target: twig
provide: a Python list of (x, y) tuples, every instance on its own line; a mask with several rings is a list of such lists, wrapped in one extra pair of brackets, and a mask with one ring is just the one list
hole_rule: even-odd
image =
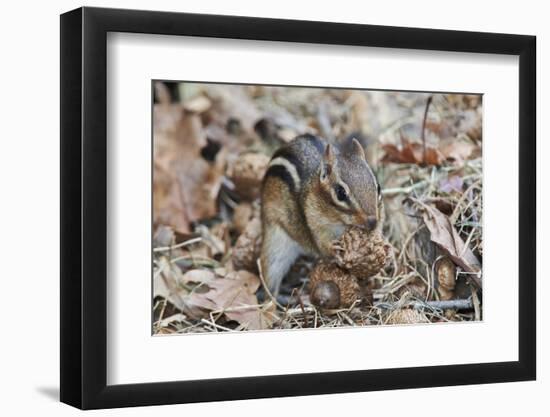
[(175, 249), (201, 242), (203, 238), (201, 237), (196, 237), (198, 238), (193, 238), (175, 245), (163, 247), (158, 247), (153, 249), (154, 252), (171, 251)]
[(234, 330), (220, 325), (214, 322), (209, 321), (203, 318), (201, 320), (202, 324), (203, 323), (216, 328), (224, 331), (233, 332)]
[(156, 323), (154, 324), (159, 328), (163, 326), (159, 323), (161, 323), (163, 319), (164, 314), (167, 304), (167, 300), (164, 300), (163, 303), (159, 316)]
[(304, 306), (303, 310), (301, 307), (293, 308), (287, 310), (287, 314), (290, 316), (298, 315), (302, 314), (313, 313), (317, 310), (313, 307)]
[(356, 324), (345, 312), (341, 311), (342, 312), (338, 312), (338, 315), (344, 318), (347, 323), (352, 326), (356, 326)]
[(476, 232), (476, 228), (472, 228), (472, 229), (464, 245), (460, 254), (460, 257), (463, 257), (466, 252), (470, 247), (470, 243), (475, 232)]
[(422, 128), (421, 136), (423, 147), (423, 164), (426, 165), (426, 141), (425, 134), (427, 118), (429, 108), (432, 101), (433, 97), (434, 96), (430, 95), (427, 100), (425, 109), (424, 114)]
[[(460, 210), (462, 203), (468, 198), (469, 192), (480, 185), (482, 180), (480, 179), (471, 184), (462, 194), (459, 200), (456, 204), (455, 208), (453, 212), (449, 217), (450, 221), (454, 224), (456, 222), (458, 215), (459, 214), (464, 212), (464, 210)], [(471, 201), (470, 204), (472, 203)]]
[(477, 294), (477, 290), (472, 287), (470, 287), (474, 309), (475, 314), (475, 318), (476, 322), (481, 320), (481, 314), (480, 303), (479, 298)]
[(420, 310), (426, 308), (434, 310), (438, 309), (441, 310), (447, 310), (451, 309), (462, 310), (470, 310), (474, 307), (472, 301), (469, 297), (469, 299), (462, 299), (452, 300), (438, 301), (416, 302), (412, 304), (413, 308)]
[(187, 268), (190, 266), (202, 266), (212, 268), (217, 268), (220, 264), (216, 261), (209, 258), (196, 256), (181, 256), (170, 260), (171, 263), (175, 263), (177, 265), (181, 268)]
[(396, 303), (392, 303), (384, 302), (376, 303), (374, 307), (387, 310), (394, 310), (401, 307), (410, 306), (418, 310), (426, 309), (435, 310), (447, 310), (451, 309), (462, 310), (471, 310), (474, 306), (471, 298), (466, 299), (462, 299), (439, 301), (429, 301), (423, 302), (419, 301), (415, 301), (408, 303), (403, 304), (398, 302)]
[(409, 194), (413, 191), (429, 184), (429, 181), (425, 180), (423, 180), (409, 186), (403, 187), (387, 188), (382, 190), (382, 195), (386, 197), (395, 195), (400, 194)]

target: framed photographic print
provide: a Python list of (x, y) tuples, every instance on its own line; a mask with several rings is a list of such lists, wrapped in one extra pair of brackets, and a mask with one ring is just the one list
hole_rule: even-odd
[(530, 36), (128, 10), (82, 8), (61, 15), (61, 401), (85, 409), (531, 380), (536, 376), (535, 38)]

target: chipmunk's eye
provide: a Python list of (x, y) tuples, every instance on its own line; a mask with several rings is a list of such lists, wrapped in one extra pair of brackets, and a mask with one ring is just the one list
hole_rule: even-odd
[(335, 190), (336, 196), (340, 202), (341, 201), (344, 202), (348, 200), (348, 196), (346, 190), (339, 184), (335, 186)]
[(377, 189), (378, 197), (380, 200), (382, 196), (381, 193), (381, 189), (380, 184), (377, 184)]

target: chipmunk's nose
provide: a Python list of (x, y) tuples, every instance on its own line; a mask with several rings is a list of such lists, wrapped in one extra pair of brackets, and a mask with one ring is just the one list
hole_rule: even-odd
[(367, 219), (366, 223), (366, 227), (369, 232), (373, 231), (375, 228), (377, 224), (377, 218), (374, 216), (369, 216)]

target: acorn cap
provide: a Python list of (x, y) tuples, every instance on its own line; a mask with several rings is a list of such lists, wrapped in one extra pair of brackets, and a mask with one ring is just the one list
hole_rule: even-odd
[[(310, 293), (312, 303), (318, 307), (323, 308), (347, 308), (357, 301), (362, 299), (362, 292), (355, 276), (344, 270), (339, 268), (337, 264), (324, 260), (320, 260), (309, 274), (311, 292)], [(333, 283), (337, 286), (339, 293), (339, 303), (332, 302), (336, 292), (334, 288), (325, 284), (327, 282)], [(337, 307), (327, 307), (318, 304), (321, 302), (328, 303)]]
[(384, 267), (389, 254), (389, 246), (385, 241), (381, 233), (377, 232), (368, 233), (364, 230), (356, 227), (353, 227), (346, 230), (340, 239), (333, 242), (332, 247), (332, 252), (336, 262), (342, 268), (347, 270), (359, 279), (366, 279), (378, 273)]

